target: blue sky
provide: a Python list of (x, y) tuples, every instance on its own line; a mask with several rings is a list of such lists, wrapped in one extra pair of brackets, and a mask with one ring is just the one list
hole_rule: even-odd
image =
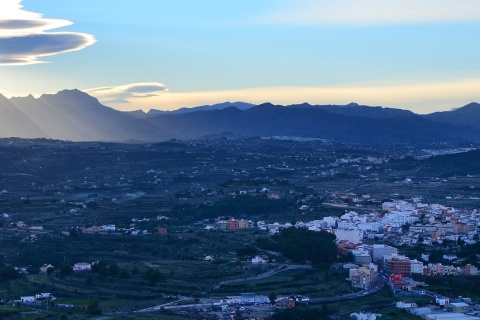
[[(123, 110), (140, 109), (168, 109), (237, 100), (258, 103), (269, 101), (281, 104), (300, 103), (345, 104), (353, 101), (363, 104), (403, 108), (423, 113), (454, 108), (480, 99), (480, 2), (476, 0), (244, 0), (237, 1), (217, 0), (92, 0), (76, 1), (54, 0), (1, 0), (0, 12), (0, 92), (7, 96), (50, 93), (69, 88), (86, 90), (107, 105)], [(19, 21), (30, 21), (29, 28), (19, 25)]]

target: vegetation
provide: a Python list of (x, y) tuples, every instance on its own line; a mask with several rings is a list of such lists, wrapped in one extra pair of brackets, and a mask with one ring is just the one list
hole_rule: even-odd
[(302, 228), (287, 228), (281, 230), (279, 234), (275, 235), (270, 238), (257, 238), (256, 245), (262, 249), (281, 252), (286, 257), (292, 261), (297, 263), (310, 262), (316, 265), (329, 265), (336, 261), (337, 255), (337, 248), (335, 244), (335, 235), (324, 231), (318, 232), (312, 231)]
[(468, 296), (474, 298), (480, 298), (480, 277), (476, 276), (445, 276), (441, 277), (437, 276), (433, 276), (413, 275), (414, 280), (415, 280), (427, 283), (430, 286), (429, 291), (435, 291), (440, 294), (456, 297), (457, 296)]
[(170, 215), (179, 219), (184, 219), (187, 217), (194, 220), (216, 218), (220, 216), (223, 216), (227, 213), (232, 216), (247, 215), (249, 216), (262, 214), (266, 215), (276, 213), (285, 212), (293, 208), (294, 202), (287, 199), (270, 200), (266, 195), (258, 195), (256, 196), (246, 195), (234, 197), (226, 197), (210, 205), (208, 204), (202, 204), (195, 206), (188, 204), (178, 205), (174, 207), (170, 214)]
[(19, 274), (13, 267), (4, 265), (2, 267), (0, 264), (0, 281), (4, 281), (11, 280), (18, 278), (20, 276)]

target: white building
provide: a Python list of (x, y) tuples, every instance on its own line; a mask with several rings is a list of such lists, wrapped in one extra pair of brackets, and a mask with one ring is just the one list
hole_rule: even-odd
[(351, 243), (361, 243), (362, 235), (361, 231), (358, 229), (343, 230), (337, 229), (336, 231), (335, 229), (335, 234), (337, 242), (343, 241), (347, 241)]
[(75, 263), (72, 268), (74, 272), (75, 271), (87, 271), (91, 270), (91, 266), (93, 266), (89, 263), (84, 262), (80, 263)]
[(36, 300), (35, 296), (21, 296), (20, 299), (21, 303), (32, 303)]
[(396, 307), (402, 309), (416, 308), (419, 306), (415, 303), (411, 302), (399, 301), (400, 302), (396, 302)]
[(257, 256), (255, 256), (255, 257), (251, 259), (251, 263), (254, 264), (262, 264), (267, 263), (267, 260), (262, 258), (263, 257)]
[(270, 303), (270, 299), (266, 296), (260, 295), (256, 295), (253, 293), (243, 293), (239, 296), (227, 296), (227, 298), (220, 299), (220, 305), (224, 305), (239, 304), (243, 305), (247, 304), (264, 303)]
[(116, 229), (115, 225), (102, 225), (101, 228), (102, 231), (115, 231)]
[(384, 255), (396, 254), (398, 253), (398, 249), (394, 247), (389, 246), (380, 244), (374, 244), (372, 248), (372, 258), (373, 262), (377, 262), (377, 260), (382, 260)]
[(411, 264), (411, 273), (414, 274), (423, 274), (423, 267), (424, 267), (422, 262), (415, 259), (416, 260), (410, 260)]

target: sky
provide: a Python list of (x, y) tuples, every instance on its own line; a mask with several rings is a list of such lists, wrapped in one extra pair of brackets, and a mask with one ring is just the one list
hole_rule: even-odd
[(307, 102), (313, 104), (347, 104), (353, 101), (360, 104), (408, 109), (418, 113), (427, 113), (460, 107), (473, 101), (480, 102), (480, 0), (165, 0), (90, 0), (76, 1), (54, 0), (0, 0), (0, 93), (8, 97), (54, 93), (64, 89), (80, 89), (98, 98), (103, 104), (120, 110), (155, 109), (169, 110), (228, 101), (243, 101), (253, 103), (270, 102), (283, 105)]

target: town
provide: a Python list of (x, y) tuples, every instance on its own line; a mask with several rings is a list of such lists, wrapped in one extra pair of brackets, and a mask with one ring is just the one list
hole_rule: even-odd
[(0, 144), (2, 163), (0, 192), (0, 281), (1, 313), (9, 318), (28, 317), (35, 319), (48, 315), (59, 318), (78, 319), (104, 316), (122, 319), (139, 319), (146, 315), (163, 319), (280, 319), (301, 315), (306, 318), (359, 319), (478, 319), (480, 293), (478, 289), (480, 201), (478, 194), (480, 175), (477, 167), (463, 164), (461, 159), (476, 151), (474, 145), (436, 146), (414, 149), (401, 146), (382, 148), (382, 153), (370, 146), (335, 144), (325, 140), (280, 137), (273, 139), (253, 138), (211, 139), (185, 142), (175, 141), (153, 144), (78, 143), (52, 140), (3, 139)]

